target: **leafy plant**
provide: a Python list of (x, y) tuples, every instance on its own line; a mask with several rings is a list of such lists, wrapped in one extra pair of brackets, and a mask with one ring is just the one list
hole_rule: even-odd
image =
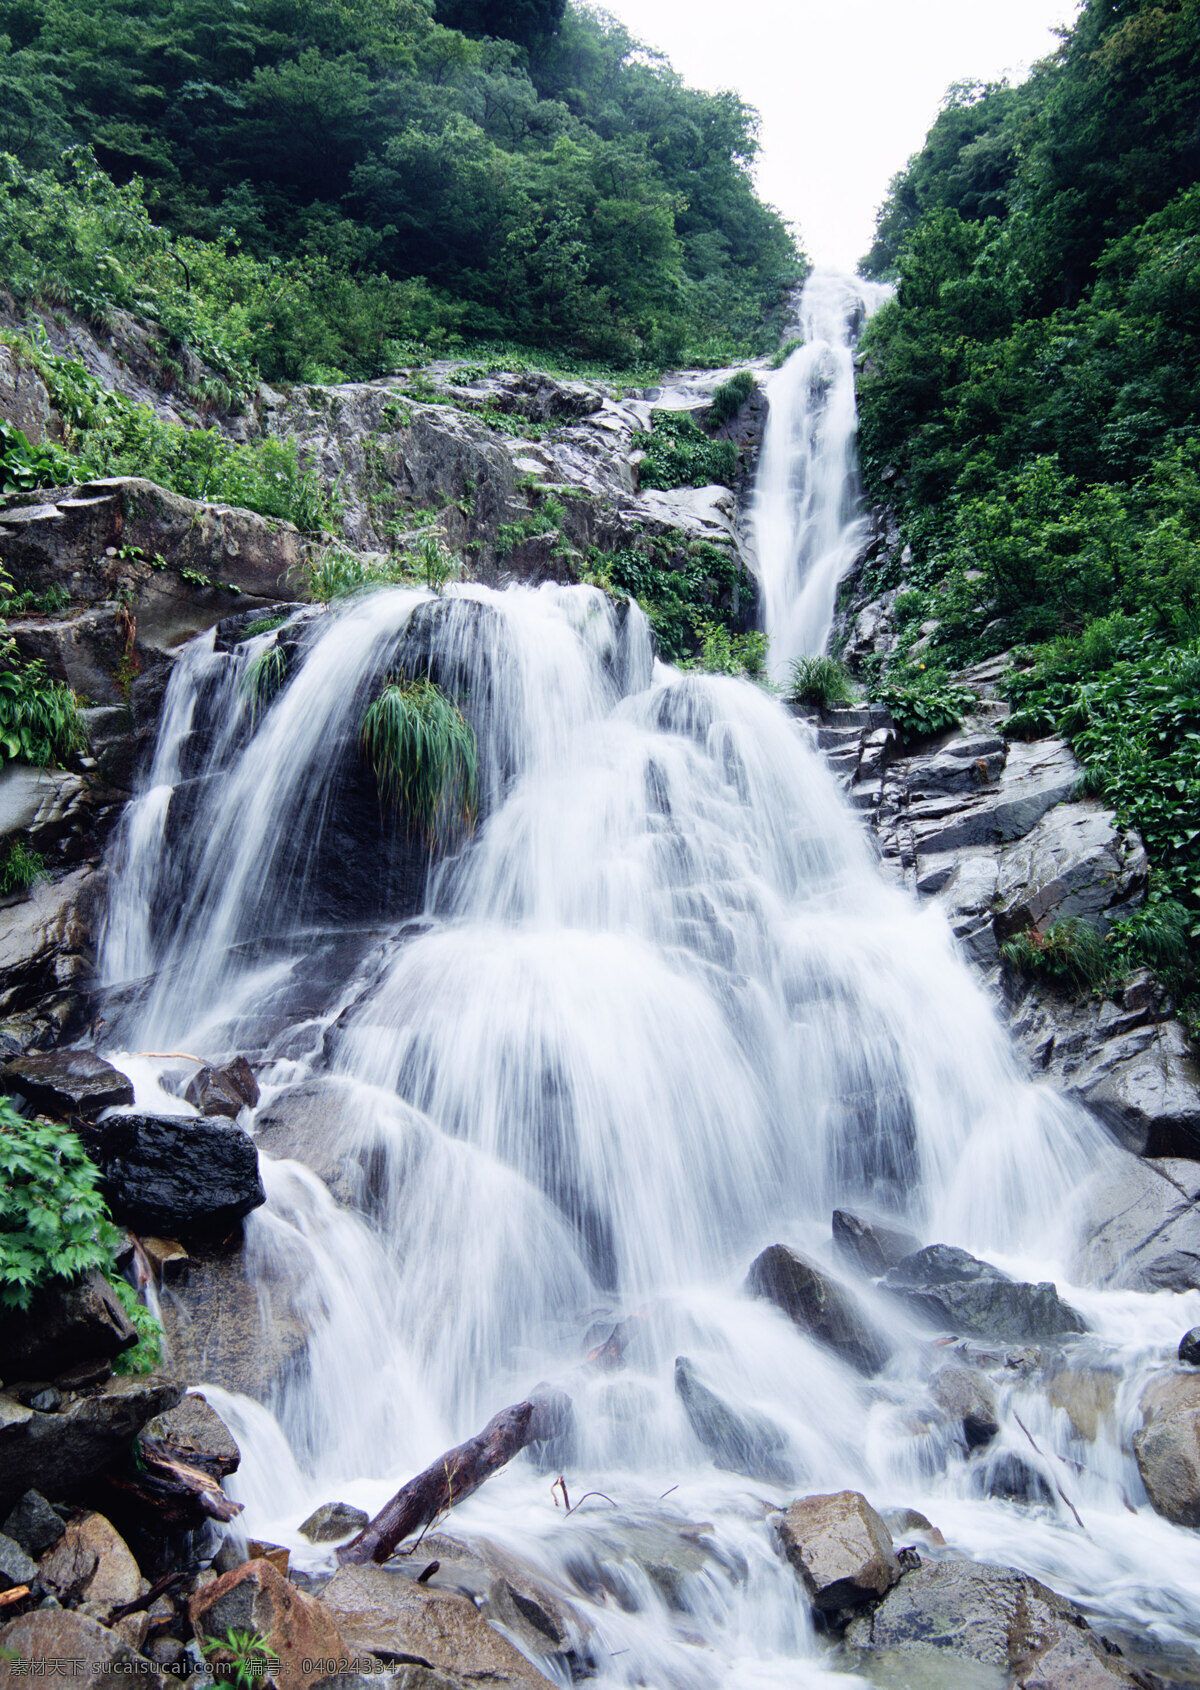
[(705, 421), (706, 428), (713, 430), (733, 419), (740, 411), (755, 390), (756, 384), (753, 374), (748, 370), (742, 370), (714, 390)]
[(593, 578), (606, 589), (635, 597), (647, 615), (663, 658), (672, 662), (684, 662), (699, 655), (700, 639), (697, 630), (700, 624), (718, 622), (733, 635), (740, 615), (741, 574), (735, 557), (707, 542), (690, 542), (682, 535), (647, 538), (644, 549), (629, 547), (610, 554), (593, 553)]
[[(75, 695), (64, 683), (50, 680), (42, 660), (33, 660), (19, 668), (0, 672), (0, 760), (22, 760), (40, 767), (64, 761), (67, 757), (86, 748), (86, 738)], [(4, 654), (12, 662), (13, 650), (11, 643)]]
[(432, 848), (443, 844), (456, 833), (474, 825), (478, 771), (475, 734), (459, 708), (432, 680), (424, 677), (413, 680), (393, 679), (365, 712), (360, 731), (361, 748), (375, 775), (381, 800), (399, 809), (412, 829), (421, 833)]
[(633, 437), (633, 445), (646, 453), (638, 472), (640, 485), (646, 488), (670, 489), (679, 486), (699, 486), (731, 482), (737, 465), (737, 448), (731, 440), (711, 440), (686, 412), (658, 411), (652, 414), (651, 432), (636, 432)]
[(7, 420), (0, 418), (0, 495), (65, 485), (73, 479), (73, 466), (69, 455), (53, 445), (32, 446), (23, 431)]
[(45, 862), (42, 856), (28, 847), (23, 841), (17, 840), (11, 844), (0, 868), (0, 895), (7, 896), (18, 890), (26, 890), (45, 875)]
[(774, 352), (771, 358), (771, 366), (774, 371), (780, 369), (792, 355), (796, 351), (805, 344), (803, 337), (791, 337)]
[(208, 1636), (201, 1640), (201, 1648), (207, 1662), (223, 1679), (231, 1675), (239, 1690), (253, 1690), (270, 1673), (271, 1665), (280, 1659), (265, 1634), (246, 1629), (229, 1628), (223, 1637)]
[(426, 534), (418, 541), (417, 552), (421, 574), (426, 586), (436, 594), (440, 594), (447, 583), (457, 575), (459, 565), (443, 542), (434, 535)]
[(353, 553), (340, 544), (332, 543), (311, 554), (306, 567), (306, 586), (310, 597), (318, 602), (328, 603), (345, 596), (412, 582), (412, 568), (409, 560), (400, 555), (384, 557)]
[(831, 706), (853, 702), (855, 694), (848, 672), (837, 660), (827, 655), (799, 657), (792, 664), (789, 698), (792, 703), (825, 709)]
[(903, 740), (912, 741), (928, 737), (958, 725), (966, 714), (978, 703), (978, 697), (969, 687), (935, 678), (926, 681), (881, 686), (875, 691), (874, 698), (888, 708)]
[(1036, 927), (1022, 931), (1000, 947), (1004, 960), (1025, 974), (1040, 976), (1075, 988), (1091, 990), (1104, 985), (1112, 974), (1111, 956), (1106, 948), (1104, 936), (1087, 923), (1076, 917), (1068, 917), (1053, 924), (1043, 932)]
[(696, 664), (709, 673), (740, 676), (758, 680), (766, 673), (767, 636), (758, 630), (740, 634), (732, 633), (722, 622), (700, 621), (696, 630), (701, 645)]

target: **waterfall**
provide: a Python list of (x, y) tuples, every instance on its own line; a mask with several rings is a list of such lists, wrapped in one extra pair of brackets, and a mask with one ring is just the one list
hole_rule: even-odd
[[(879, 1507), (919, 1507), (962, 1553), (1020, 1566), (1167, 1644), (1194, 1637), (1200, 1543), (1148, 1511), (1127, 1445), (1137, 1381), (1200, 1316), (1200, 1298), (1097, 1291), (1071, 1283), (1074, 1199), (1089, 1174), (1115, 1154), (1090, 1116), (1025, 1078), (939, 913), (882, 882), (861, 827), (804, 729), (773, 696), (747, 682), (653, 666), (645, 617), (590, 587), (453, 587), (443, 596), (390, 588), (239, 643), (199, 639), (175, 667), (153, 767), (118, 840), (103, 964), (110, 987), (105, 1053), (142, 1076), (146, 1048), (253, 1057), (264, 1091), (256, 1119), (269, 1204), (247, 1220), (246, 1267), (266, 1310), (281, 1293), (307, 1337), (304, 1365), (264, 1371), (253, 1398), (211, 1386), (245, 1453), (234, 1480), (251, 1534), (291, 1545), (301, 1566), (322, 1561), (295, 1529), (312, 1506), (338, 1498), (373, 1510), (405, 1479), (545, 1378), (573, 1397), (577, 1434), (565, 1476), (583, 1507), (565, 1518), (533, 1463), (519, 1459), (456, 1510), (446, 1530), (501, 1542), (539, 1568), (585, 1618), (595, 1684), (746, 1690), (825, 1683), (829, 1658), (765, 1514), (798, 1494), (859, 1488)], [(1128, 1383), (1084, 1464), (1036, 1369), (1001, 1390), (1001, 1450), (1029, 1458), (1022, 1422), (1078, 1512), (999, 1501), (929, 1408), (929, 1340), (875, 1293), (860, 1291), (893, 1355), (870, 1383), (742, 1287), (762, 1248), (783, 1241), (835, 1270), (829, 1216), (836, 1205), (864, 1208), (928, 1240), (966, 1246), (1023, 1279), (1053, 1279), (1090, 1326), (1077, 1365), (1122, 1371)], [(778, 375), (757, 503), (759, 547), (772, 634), (784, 654), (822, 644), (838, 574), (856, 543), (850, 343), (862, 290), (821, 276), (804, 295), (813, 339)], [(462, 703), (481, 748), (481, 814), (475, 834), (436, 864), (381, 812), (358, 752), (358, 724), (374, 689), (393, 673), (429, 672)], [(676, 1361), (746, 1423), (770, 1428), (766, 1478), (714, 1466), (675, 1388)], [(286, 653), (286, 681), (272, 700), (258, 702), (248, 675), (272, 641)], [(594, 1359), (617, 1332), (625, 1366), (609, 1371)], [(782, 489), (795, 486), (802, 511), (783, 536)]]
[(854, 347), (866, 319), (888, 294), (888, 287), (818, 269), (806, 280), (800, 303), (801, 344), (772, 379), (768, 391), (770, 406), (752, 510), (752, 536), (770, 643), (772, 675), (785, 682), (796, 657), (820, 653), (828, 637), (838, 584), (861, 550), (865, 532), (857, 480)]

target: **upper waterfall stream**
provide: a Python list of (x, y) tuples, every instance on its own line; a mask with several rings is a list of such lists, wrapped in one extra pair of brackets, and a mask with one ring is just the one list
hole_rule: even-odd
[[(441, 595), (389, 588), (220, 650), (211, 632), (186, 648), (170, 680), (154, 763), (118, 837), (102, 965), (110, 990), (104, 1052), (136, 1076), (141, 1107), (183, 1109), (154, 1079), (173, 1062), (133, 1052), (249, 1053), (264, 1089), (259, 1121), (301, 1094), (318, 1131), (301, 1161), (262, 1151), (268, 1205), (246, 1221), (248, 1266), (265, 1299), (282, 1284), (308, 1345), (272, 1378), (267, 1403), (212, 1389), (244, 1453), (230, 1491), (246, 1502), (245, 1529), (316, 1565), (323, 1555), (295, 1531), (312, 1506), (337, 1498), (368, 1508), (544, 1378), (570, 1393), (578, 1424), (566, 1477), (572, 1500), (602, 1492), (565, 1518), (545, 1473), (521, 1458), (455, 1510), (444, 1530), (503, 1542), (546, 1571), (587, 1619), (595, 1685), (760, 1690), (826, 1683), (831, 1668), (793, 1570), (778, 1554), (767, 1510), (802, 1494), (854, 1488), (880, 1509), (920, 1508), (960, 1554), (1022, 1568), (1160, 1647), (1199, 1639), (1200, 1540), (1150, 1511), (1129, 1447), (1140, 1383), (1200, 1318), (1200, 1296), (1100, 1291), (1075, 1282), (1075, 1194), (1116, 1151), (1086, 1113), (1026, 1079), (940, 914), (883, 881), (864, 831), (805, 728), (765, 689), (654, 663), (646, 618), (589, 587), (460, 587)], [(761, 1249), (781, 1241), (831, 1265), (830, 1214), (840, 1204), (892, 1218), (925, 1241), (961, 1245), (1024, 1280), (1051, 1280), (1088, 1323), (1073, 1364), (1117, 1376), (1113, 1405), (1084, 1444), (1038, 1370), (1014, 1368), (999, 1394), (1000, 1437), (970, 1458), (928, 1409), (929, 1337), (876, 1293), (862, 1291), (893, 1354), (869, 1381), (741, 1287)], [(756, 546), (775, 666), (825, 644), (838, 582), (862, 541), (854, 468), (853, 338), (868, 302), (858, 284), (818, 275), (804, 293), (807, 342), (775, 377), (755, 508)], [(459, 698), (478, 736), (482, 792), (478, 829), (431, 872), (403, 830), (381, 821), (358, 752), (359, 721), (375, 688), (393, 672), (430, 673)], [(751, 1479), (713, 1465), (676, 1391), (676, 1360), (751, 1425), (770, 1424), (768, 1478)], [(997, 1464), (1017, 1456), (1044, 1476), (1046, 1498), (1031, 1506), (995, 1496)], [(257, 710), (247, 671), (276, 638), (288, 648), (288, 681)], [(622, 1322), (624, 1368), (587, 1359)]]

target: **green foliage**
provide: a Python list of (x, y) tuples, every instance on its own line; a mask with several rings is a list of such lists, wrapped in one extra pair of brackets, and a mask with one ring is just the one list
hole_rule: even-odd
[(247, 640), (262, 634), (274, 631), (285, 623), (288, 619), (288, 613), (281, 613), (276, 615), (260, 618), (251, 623), (244, 631), (241, 638)]
[(287, 653), (277, 643), (273, 643), (258, 655), (248, 667), (243, 678), (243, 685), (250, 700), (252, 714), (256, 716), (266, 710), (285, 684), (288, 672)]
[(1149, 899), (1143, 908), (1111, 928), (1108, 937), (1118, 969), (1124, 974), (1136, 966), (1145, 966), (1168, 980), (1183, 981), (1187, 976), (1189, 969), (1193, 916), (1178, 900), (1159, 896)]
[(324, 604), (349, 595), (379, 590), (390, 586), (415, 584), (413, 562), (401, 553), (384, 556), (355, 553), (335, 542), (310, 555), (305, 571), (306, 588), (311, 598)]
[(31, 849), (22, 841), (16, 840), (11, 844), (3, 861), (0, 865), (0, 896), (7, 896), (18, 891), (25, 891), (42, 878), (45, 872), (45, 862), (41, 855)]
[(625, 548), (607, 556), (595, 555), (595, 578), (604, 588), (636, 598), (648, 617), (661, 655), (668, 662), (683, 663), (698, 656), (701, 645), (700, 626), (721, 623), (732, 635), (737, 632), (742, 576), (734, 557), (710, 544), (700, 543), (674, 548), (667, 539), (647, 541), (645, 549)]
[(88, 1271), (110, 1269), (119, 1238), (97, 1189), (99, 1173), (86, 1154), (77, 1134), (67, 1126), (27, 1120), (19, 1115), (8, 1098), (0, 1097), (0, 1256), (0, 1310), (27, 1310), (35, 1290), (55, 1279), (72, 1279)]
[(109, 1280), (125, 1313), (138, 1334), (136, 1343), (116, 1357), (113, 1364), (115, 1373), (125, 1376), (153, 1372), (163, 1364), (163, 1331), (160, 1323), (138, 1296), (135, 1290), (112, 1265), (108, 1270)]
[(1001, 946), (1001, 954), (1005, 961), (1023, 973), (1077, 989), (1094, 990), (1107, 983), (1111, 976), (1110, 959), (1103, 934), (1079, 918), (1070, 917), (1053, 924), (1043, 932), (1036, 928), (1024, 930)]
[(825, 709), (835, 705), (852, 703), (856, 696), (847, 670), (835, 659), (825, 654), (798, 658), (792, 663), (789, 699), (793, 704), (812, 706)]
[(773, 370), (778, 370), (785, 364), (792, 354), (805, 344), (803, 337), (791, 337), (773, 353), (771, 360), (771, 366)]
[(701, 645), (696, 665), (708, 673), (741, 676), (754, 680), (762, 680), (766, 671), (767, 645), (766, 635), (758, 630), (737, 634), (720, 622), (700, 620), (696, 625), (696, 633)]
[(716, 483), (730, 484), (737, 465), (737, 448), (731, 440), (712, 441), (686, 412), (653, 412), (651, 431), (634, 433), (633, 445), (646, 453), (638, 472), (641, 487), (668, 489), (680, 486), (703, 486)]
[[(0, 672), (0, 760), (19, 760), (42, 767), (63, 762), (71, 754), (85, 750), (87, 742), (75, 695), (65, 684), (49, 679), (42, 660), (34, 660), (15, 669)], [(12, 642), (1, 655), (13, 662)]]
[(756, 385), (753, 374), (748, 370), (742, 370), (715, 389), (705, 420), (706, 427), (712, 431), (733, 419), (740, 411), (755, 390)]
[(909, 683), (881, 685), (873, 693), (873, 697), (887, 707), (903, 740), (908, 743), (935, 735), (960, 724), (963, 718), (978, 702), (977, 695), (969, 688), (932, 675)]
[(67, 454), (50, 445), (32, 446), (23, 432), (10, 422), (0, 418), (0, 495), (22, 492), (64, 485), (71, 480), (71, 461)]
[(445, 544), (435, 535), (425, 534), (418, 541), (416, 551), (419, 570), (426, 587), (436, 594), (441, 594), (447, 583), (456, 578), (459, 572), (459, 565)]
[(279, 1661), (278, 1653), (272, 1647), (267, 1636), (248, 1629), (229, 1628), (222, 1637), (210, 1636), (200, 1640), (201, 1648), (207, 1662), (221, 1678), (232, 1677), (238, 1690), (256, 1690), (272, 1672), (273, 1664)]
[(474, 824), (477, 782), (477, 750), (474, 732), (456, 704), (429, 678), (396, 679), (390, 682), (364, 714), (360, 734), (361, 747), (374, 772), (382, 802), (396, 806), (412, 830), (422, 833), (431, 848), (441, 847)]

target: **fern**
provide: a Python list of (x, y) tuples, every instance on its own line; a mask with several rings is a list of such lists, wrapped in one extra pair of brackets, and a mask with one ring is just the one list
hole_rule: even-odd
[(472, 828), (475, 817), (477, 781), (477, 750), (474, 732), (455, 703), (428, 677), (409, 681), (399, 678), (392, 680), (365, 713), (360, 734), (361, 747), (374, 772), (381, 800), (401, 810), (412, 827), (423, 834), (431, 848), (444, 843), (455, 833)]

